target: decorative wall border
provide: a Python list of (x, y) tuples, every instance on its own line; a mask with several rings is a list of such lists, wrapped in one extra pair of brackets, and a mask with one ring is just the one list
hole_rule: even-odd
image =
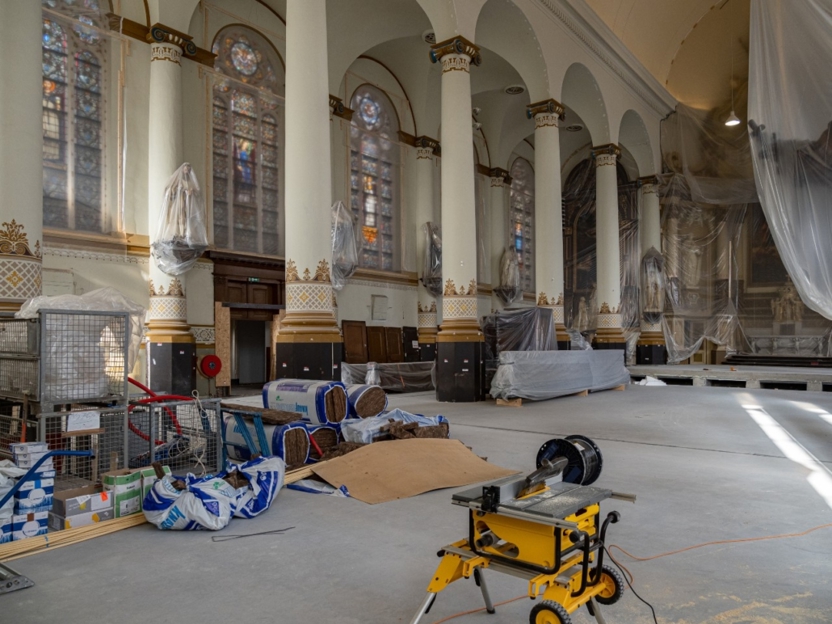
[(43, 256), (49, 256), (106, 262), (125, 264), (145, 265), (149, 265), (149, 257), (129, 254), (122, 254), (99, 252), (78, 249), (47, 246), (43, 248)]
[(409, 292), (415, 292), (419, 289), (417, 285), (410, 285), (368, 280), (348, 278), (347, 285), (352, 285), (395, 290), (399, 290)]

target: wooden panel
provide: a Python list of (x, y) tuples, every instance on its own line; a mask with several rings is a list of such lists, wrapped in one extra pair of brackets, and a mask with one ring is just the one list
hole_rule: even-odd
[[(246, 303), (253, 304), (270, 305), (274, 303), (274, 299), (273, 294), (274, 290), (274, 286), (268, 284), (250, 283), (247, 286), (247, 299)], [(248, 310), (247, 319), (254, 320), (270, 321), (273, 314), (271, 311)]]
[(421, 354), (418, 345), (418, 331), (416, 327), (402, 327), (404, 355), (404, 361), (409, 362), (418, 362), (421, 358)]
[(382, 363), (388, 362), (386, 328), (378, 326), (367, 326), (368, 359), (373, 362)]
[(247, 283), (230, 280), (228, 279), (226, 287), (226, 297), (225, 301), (231, 303), (247, 303)]
[(388, 362), (397, 363), (404, 362), (402, 329), (398, 327), (387, 327), (386, 330)]
[(342, 327), (344, 342), (344, 354), (345, 362), (352, 364), (360, 364), (368, 362), (368, 343), (366, 322), (362, 321), (350, 321), (346, 320), (342, 322)]
[(215, 352), (222, 362), (222, 367), (220, 372), (216, 378), (216, 387), (230, 387), (231, 383), (231, 324), (230, 309), (223, 307), (221, 302), (216, 302), (214, 315), (215, 335)]

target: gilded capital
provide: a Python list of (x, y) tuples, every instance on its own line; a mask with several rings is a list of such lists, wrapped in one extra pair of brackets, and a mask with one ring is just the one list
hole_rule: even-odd
[(592, 148), (592, 155), (596, 162), (596, 167), (615, 165), (617, 159), (621, 153), (620, 148), (614, 144), (608, 144)]
[(354, 111), (351, 109), (345, 106), (341, 98), (340, 98), (331, 94), (329, 96), (329, 106), (331, 115), (345, 119), (347, 121), (351, 121)]
[(474, 44), (462, 36), (455, 37), (435, 44), (431, 46), (430, 55), (431, 62), (436, 63), (442, 61), (443, 69), (443, 73), (447, 71), (468, 71), (470, 62), (476, 66), (480, 65), (482, 60), (479, 47)]
[(548, 123), (545, 125), (557, 125), (557, 120), (563, 120), (565, 110), (563, 104), (551, 98), (546, 100), (527, 105), (526, 110), (526, 114), (529, 119), (535, 119), (537, 124), (537, 120), (538, 116), (549, 118), (553, 118), (554, 123)]
[[(193, 42), (191, 36), (161, 24), (157, 23), (150, 28), (146, 37), (148, 43), (157, 43), (170, 44), (176, 46), (188, 56), (195, 56), (197, 53), (197, 47)], [(152, 60), (162, 60), (162, 59), (152, 58)]]
[(491, 179), (491, 187), (506, 186), (510, 186), (512, 182), (512, 179), (508, 171), (504, 169), (495, 167), (490, 169), (488, 173)]

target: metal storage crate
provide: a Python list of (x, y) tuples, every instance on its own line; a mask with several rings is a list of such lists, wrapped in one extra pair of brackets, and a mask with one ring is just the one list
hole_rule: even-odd
[(39, 319), (0, 319), (0, 397), (35, 403), (35, 412), (52, 412), (57, 405), (81, 403), (127, 403), (128, 352), (130, 337), (130, 320), (128, 312), (109, 312), (58, 310), (41, 310)]
[[(56, 474), (55, 489), (62, 490), (96, 484), (104, 472), (125, 467), (127, 439), (127, 406), (100, 408), (93, 406), (78, 406), (70, 411), (48, 413), (26, 418), (21, 405), (0, 400), (0, 458), (11, 458), (9, 446), (13, 442), (36, 441), (46, 442), (50, 450), (95, 450), (95, 458), (77, 457), (57, 457), (52, 460)], [(98, 417), (98, 428), (67, 432), (69, 420), (81, 413), (86, 414), (95, 413)]]
[(179, 475), (193, 473), (199, 476), (215, 473), (222, 469), (221, 445), (222, 441), (220, 399), (201, 399), (197, 401), (174, 401), (144, 404), (134, 402), (130, 407), (128, 441), (128, 467), (135, 468), (148, 466), (155, 461), (170, 467), (172, 474)]

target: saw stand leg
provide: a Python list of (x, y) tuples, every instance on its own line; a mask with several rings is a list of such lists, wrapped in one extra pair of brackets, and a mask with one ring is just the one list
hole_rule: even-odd
[(599, 624), (607, 624), (604, 618), (602, 615), (598, 605), (594, 598), (590, 598), (589, 602), (587, 604), (588, 609), (591, 615), (593, 615), (598, 623)]
[(437, 594), (433, 592), (428, 592), (428, 593), (420, 608), (418, 612), (411, 622), (411, 624), (418, 624), (420, 621), (423, 615), (427, 614), (432, 606)]
[(490, 614), (495, 614), (495, 609), (491, 600), (483, 572), (480, 568), (474, 568), (474, 579), (476, 584), (480, 587), (486, 607), (487, 612)]

